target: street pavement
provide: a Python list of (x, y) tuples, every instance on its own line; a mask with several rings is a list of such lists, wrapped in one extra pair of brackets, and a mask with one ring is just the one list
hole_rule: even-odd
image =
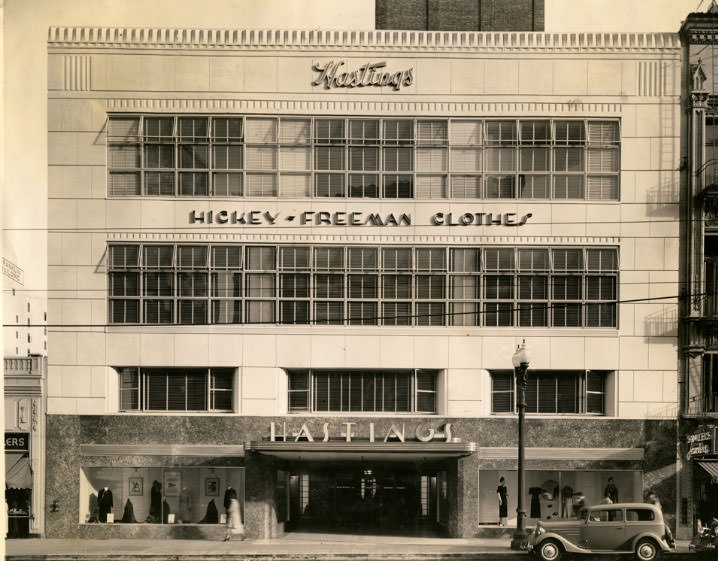
[[(6, 540), (6, 560), (11, 561), (108, 561), (113, 560), (174, 561), (228, 561), (244, 559), (258, 561), (303, 561), (316, 560), (339, 561), (343, 560), (422, 561), (444, 560), (453, 561), (475, 560), (506, 561), (526, 561), (526, 553), (510, 551), (509, 538), (490, 539), (482, 538), (458, 539), (436, 538), (410, 538), (390, 536), (364, 536), (345, 534), (292, 533), (270, 540), (224, 541), (164, 539), (160, 540), (124, 539), (90, 540), (82, 539), (42, 539)], [(688, 553), (688, 541), (678, 541), (676, 553), (670, 555), (671, 561), (696, 558)]]

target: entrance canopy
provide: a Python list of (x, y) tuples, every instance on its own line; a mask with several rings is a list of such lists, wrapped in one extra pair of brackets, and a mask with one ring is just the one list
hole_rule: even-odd
[(425, 460), (462, 457), (467, 456), (476, 451), (476, 444), (472, 442), (404, 442), (330, 441), (325, 442), (259, 441), (249, 443), (248, 449), (263, 454), (285, 459), (304, 460), (342, 459), (351, 460), (369, 459), (374, 460)]
[(710, 474), (715, 481), (718, 481), (718, 459), (714, 460), (707, 460), (697, 461), (698, 465), (702, 468), (709, 474)]

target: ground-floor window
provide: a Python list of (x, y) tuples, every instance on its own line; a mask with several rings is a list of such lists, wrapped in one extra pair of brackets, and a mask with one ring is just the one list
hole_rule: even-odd
[(29, 452), (5, 452), (5, 499), (7, 507), (7, 520), (8, 526), (7, 530), (9, 538), (27, 537), (30, 531), (30, 521), (32, 514), (32, 500), (33, 476), (30, 465)]
[(244, 468), (238, 467), (86, 467), (81, 470), (80, 485), (80, 523), (119, 523), (182, 524), (219, 524), (225, 521), (225, 500), (235, 494), (242, 510), (244, 502)]
[[(583, 506), (599, 504), (609, 494), (613, 502), (643, 502), (642, 489), (642, 473), (636, 470), (526, 470), (524, 508), (529, 519), (540, 520), (549, 520), (575, 517)], [(501, 476), (507, 489), (507, 510), (510, 527), (516, 516), (518, 479), (516, 470), (479, 470), (479, 524), (484, 525), (496, 525), (499, 521), (499, 508), (497, 490)]]

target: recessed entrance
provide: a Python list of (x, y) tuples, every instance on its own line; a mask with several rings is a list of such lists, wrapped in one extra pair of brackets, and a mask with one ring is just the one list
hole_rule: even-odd
[(285, 527), (288, 531), (351, 532), (372, 534), (445, 536), (448, 518), (447, 481), (445, 470), (403, 462), (369, 463), (359, 461), (315, 465), (303, 464), (297, 468), (279, 472), (279, 479), (285, 479), (287, 503), (283, 506), (278, 502), (278, 511), (286, 508), (287, 522)]

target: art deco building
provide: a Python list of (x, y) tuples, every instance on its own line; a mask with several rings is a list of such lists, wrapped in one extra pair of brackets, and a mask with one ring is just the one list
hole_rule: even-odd
[(532, 519), (570, 516), (579, 505), (599, 502), (612, 476), (621, 500), (642, 500), (648, 490), (658, 491), (669, 521), (676, 511), (677, 317), (681, 51), (678, 34), (495, 32), (151, 29), (51, 28), (48, 41), (49, 245), (49, 352), (47, 501), (58, 509), (47, 521), (47, 536), (219, 536), (228, 486), (237, 491), (249, 536), (268, 538), (306, 527), (333, 531), (361, 527), (368, 532), (425, 532), (461, 538), (497, 530), (496, 490), (500, 476), (507, 481), (509, 519), (516, 510), (516, 391), (510, 358), (523, 339), (532, 350), (528, 395), (526, 502)]

